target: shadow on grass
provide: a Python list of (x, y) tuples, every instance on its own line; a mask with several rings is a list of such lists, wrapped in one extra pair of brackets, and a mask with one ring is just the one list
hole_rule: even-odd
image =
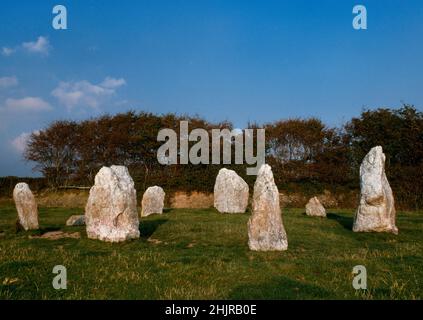
[(343, 216), (333, 213), (328, 213), (326, 218), (337, 221), (340, 225), (344, 227), (345, 229), (352, 230), (354, 217), (349, 217)]
[(144, 220), (140, 222), (140, 228), (139, 226), (140, 233), (140, 237), (143, 238), (149, 238), (156, 230), (159, 226), (167, 222), (169, 220), (167, 219), (157, 219), (153, 220)]
[(25, 268), (30, 269), (40, 264), (40, 263), (34, 260), (28, 260), (24, 261), (7, 261), (3, 262), (0, 266), (0, 274), (6, 275), (9, 272), (19, 273), (20, 272)]
[(333, 298), (333, 295), (328, 291), (318, 286), (298, 281), (285, 277), (278, 277), (271, 281), (259, 284), (243, 285), (236, 288), (231, 292), (228, 298), (237, 300), (254, 299), (262, 300), (265, 299), (271, 300), (288, 299), (318, 299)]
[(22, 226), (21, 226), (17, 223), (14, 230), (14, 233), (17, 234), (36, 236), (41, 236), (46, 233), (49, 232), (60, 231), (61, 229), (61, 227), (45, 227), (33, 230), (24, 230)]
[(40, 235), (40, 236), (45, 234), (46, 233), (50, 232), (59, 231), (61, 230), (61, 227), (55, 227), (49, 226), (51, 227), (44, 227), (37, 230), (34, 230), (30, 232), (34, 235)]

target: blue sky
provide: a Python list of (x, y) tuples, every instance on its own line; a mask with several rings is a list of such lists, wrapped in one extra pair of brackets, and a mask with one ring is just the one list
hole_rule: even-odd
[[(22, 160), (22, 147), (29, 133), (44, 128), (55, 119), (82, 119), (105, 113), (118, 113), (133, 109), (162, 113), (170, 112), (198, 114), (212, 121), (229, 120), (239, 127), (245, 127), (248, 121), (266, 122), (282, 118), (316, 116), (330, 125), (338, 125), (359, 114), (363, 107), (398, 106), (403, 102), (414, 104), (420, 109), (423, 105), (423, 0), (382, 0), (361, 1), (339, 0), (310, 1), (200, 0), (102, 1), (98, 0), (70, 1), (1, 0), (0, 17), (0, 175), (32, 175), (31, 166)], [(359, 3), (365, 5), (368, 12), (368, 30), (357, 31), (352, 28), (352, 8)], [(51, 23), (53, 18), (52, 9), (55, 4), (64, 4), (68, 11), (68, 30), (53, 30)]]

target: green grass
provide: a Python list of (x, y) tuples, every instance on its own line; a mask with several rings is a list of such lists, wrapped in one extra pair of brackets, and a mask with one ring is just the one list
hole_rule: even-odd
[[(400, 212), (398, 217), (399, 235), (383, 234), (359, 234), (351, 232), (352, 210), (328, 210), (328, 219), (306, 217), (301, 209), (284, 209), (283, 218), (289, 241), (289, 250), (284, 252), (250, 252), (247, 245), (247, 223), (249, 215), (222, 215), (213, 210), (170, 210), (164, 214), (143, 218), (140, 225), (141, 239), (125, 243), (111, 244), (86, 238), (84, 227), (65, 227), (65, 221), (70, 215), (84, 212), (80, 209), (40, 208), (41, 231), (15, 233), (16, 212), (14, 207), (5, 205), (0, 208), (0, 299), (423, 299), (423, 212), (408, 213)], [(82, 238), (57, 240), (29, 239), (30, 234), (56, 229), (81, 232)], [(368, 273), (368, 290), (355, 291), (352, 286), (352, 270), (355, 265), (365, 265)], [(54, 290), (52, 286), (53, 275), (52, 270), (55, 265), (63, 265), (67, 267), (68, 290)]]

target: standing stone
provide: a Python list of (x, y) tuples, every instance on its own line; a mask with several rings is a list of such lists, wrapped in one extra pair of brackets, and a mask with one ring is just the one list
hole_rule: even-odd
[(141, 216), (144, 217), (148, 216), (152, 214), (162, 214), (164, 205), (165, 193), (161, 187), (157, 186), (152, 186), (154, 187), (150, 187), (144, 192), (142, 200), (142, 207)]
[(306, 206), (306, 215), (311, 216), (326, 217), (326, 213), (325, 209), (317, 197), (314, 197), (310, 199)]
[(378, 146), (371, 149), (364, 159), (360, 167), (360, 185), (361, 189), (359, 206), (355, 216), (353, 228), (353, 232), (390, 232), (397, 234), (398, 230), (395, 224), (396, 212), (394, 205), (394, 199), (392, 191), (385, 174), (385, 156), (382, 147)]
[(39, 228), (38, 217), (38, 210), (34, 195), (32, 193), (27, 183), (18, 183), (15, 187), (13, 192), (13, 196), (16, 207), (18, 213), (19, 223), (25, 231), (31, 230), (35, 230)]
[(270, 166), (264, 163), (260, 169), (254, 187), (254, 191), (252, 207), (252, 215), (249, 220), (248, 224), (249, 246), (250, 250), (263, 251), (272, 251), (276, 250), (280, 251), (287, 250), (288, 246), (288, 242), (286, 232), (283, 225), (279, 200), (279, 194), (278, 189), (274, 181), (273, 174)]
[(249, 192), (249, 188), (247, 183), (234, 171), (223, 168), (219, 172), (216, 179), (214, 187), (214, 206), (219, 212), (224, 213), (244, 213), (248, 205)]
[(124, 166), (102, 167), (95, 177), (95, 185), (91, 188), (85, 212), (86, 228), (88, 238), (111, 242), (119, 242), (131, 239), (139, 238), (140, 234), (139, 229), (139, 222), (137, 210), (136, 193), (133, 180), (129, 174), (128, 169)]
[(85, 215), (72, 215), (66, 222), (66, 226), (84, 226), (85, 224)]

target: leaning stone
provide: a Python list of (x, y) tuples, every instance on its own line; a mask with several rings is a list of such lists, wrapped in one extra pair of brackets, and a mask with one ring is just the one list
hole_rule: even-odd
[(165, 193), (161, 187), (157, 186), (152, 186), (154, 187), (150, 187), (144, 192), (141, 205), (142, 207), (141, 216), (144, 217), (148, 216), (152, 214), (162, 214), (164, 205)]
[(286, 232), (283, 225), (279, 200), (279, 194), (278, 189), (274, 181), (273, 174), (270, 166), (266, 164), (260, 167), (254, 187), (254, 191), (252, 207), (252, 215), (249, 220), (248, 224), (249, 248), (256, 251), (280, 251), (287, 250), (288, 246), (288, 242)]
[(111, 242), (119, 242), (131, 239), (139, 238), (140, 234), (139, 229), (139, 222), (136, 203), (136, 191), (134, 187), (134, 183), (126, 167), (122, 166), (112, 166), (100, 169), (95, 178), (95, 184), (91, 189), (85, 212), (86, 226), (87, 234), (88, 238)]
[(325, 209), (317, 197), (314, 197), (310, 199), (306, 206), (306, 215), (311, 216), (326, 217), (326, 213)]
[(85, 215), (72, 215), (66, 222), (66, 226), (84, 226), (85, 224)]
[(247, 183), (234, 171), (223, 168), (219, 172), (216, 179), (214, 187), (214, 206), (219, 212), (224, 213), (244, 213), (248, 205), (249, 192), (249, 188)]
[(13, 192), (13, 196), (18, 214), (18, 222), (24, 230), (35, 230), (39, 228), (38, 217), (38, 210), (34, 195), (32, 193), (27, 183), (18, 183), (15, 187)]
[(396, 217), (396, 213), (393, 194), (385, 173), (385, 156), (382, 147), (378, 146), (371, 149), (364, 159), (360, 167), (360, 201), (358, 209), (355, 216), (353, 227), (353, 232), (389, 232), (397, 234), (398, 230), (395, 223)]

